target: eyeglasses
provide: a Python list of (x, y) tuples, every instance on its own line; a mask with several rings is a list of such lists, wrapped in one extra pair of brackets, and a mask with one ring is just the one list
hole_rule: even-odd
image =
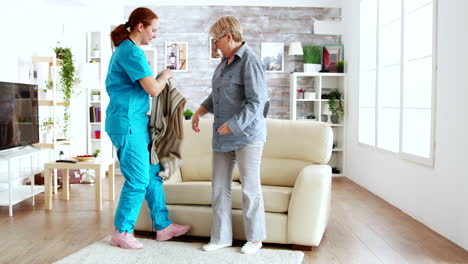
[(217, 47), (217, 42), (223, 38), (228, 34), (226, 32), (224, 35), (220, 37), (216, 40), (213, 42)]

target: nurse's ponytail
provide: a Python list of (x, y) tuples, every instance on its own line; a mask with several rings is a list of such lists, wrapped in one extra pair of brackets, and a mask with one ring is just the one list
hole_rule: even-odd
[(111, 33), (111, 40), (116, 48), (123, 40), (127, 39), (131, 31), (140, 23), (142, 23), (144, 27), (151, 25), (153, 19), (158, 19), (158, 17), (151, 9), (141, 7), (134, 10), (131, 14), (128, 20), (125, 24), (121, 24), (114, 29)]

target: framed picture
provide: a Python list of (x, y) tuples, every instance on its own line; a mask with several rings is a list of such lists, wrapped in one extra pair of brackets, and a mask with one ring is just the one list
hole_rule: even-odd
[(158, 73), (157, 68), (157, 53), (155, 49), (145, 49), (144, 52), (148, 61), (148, 63), (154, 76), (157, 76)]
[(324, 70), (330, 72), (337, 72), (336, 63), (337, 61), (342, 60), (343, 60), (344, 56), (343, 52), (343, 45), (337, 44), (335, 45), (325, 45), (323, 46), (322, 59), (322, 70)]
[(209, 48), (210, 55), (210, 59), (213, 60), (219, 60), (221, 59), (223, 55), (222, 56), (221, 50), (214, 46), (214, 40), (211, 36), (209, 41), (210, 43), (210, 50)]
[(267, 72), (283, 72), (284, 68), (284, 43), (263, 42), (265, 43), (261, 43), (261, 60), (267, 68)]
[(165, 69), (170, 69), (174, 71), (188, 71), (188, 46), (187, 42), (165, 42)]

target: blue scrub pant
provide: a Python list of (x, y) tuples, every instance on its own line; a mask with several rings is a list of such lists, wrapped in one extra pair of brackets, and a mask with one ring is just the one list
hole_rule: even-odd
[(150, 165), (149, 147), (150, 139), (148, 132), (144, 133), (131, 133), (127, 135), (113, 134), (109, 132), (109, 137), (116, 148), (122, 174), (125, 180), (121, 193), (119, 203), (115, 215), (114, 221), (115, 227), (119, 233), (126, 231), (132, 234), (143, 200), (146, 199), (150, 210), (150, 214), (156, 230), (161, 230), (170, 225), (172, 221), (168, 219), (168, 211), (165, 202), (164, 190), (162, 185), (164, 181), (157, 175), (160, 170), (160, 165)]

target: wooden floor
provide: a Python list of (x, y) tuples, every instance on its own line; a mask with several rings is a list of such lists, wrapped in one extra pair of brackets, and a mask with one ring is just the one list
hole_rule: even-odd
[[(324, 237), (320, 246), (305, 253), (304, 263), (340, 263), (344, 264), (359, 263), (468, 263), (468, 252), (449, 241), (346, 178), (334, 179), (333, 185), (331, 217)], [(8, 217), (8, 207), (0, 207), (0, 263), (50, 263), (66, 256), (110, 234), (113, 230), (113, 216), (118, 200), (111, 202), (106, 199), (107, 186), (103, 183), (104, 191), (103, 211), (99, 213), (95, 211), (94, 194), (94, 185), (73, 184), (71, 190), (71, 201), (61, 200), (61, 190), (54, 198), (54, 210), (44, 211), (43, 194), (36, 196), (36, 204), (33, 208), (30, 199), (14, 206), (14, 217)], [(184, 237), (180, 241), (207, 242), (209, 239)], [(116, 187), (119, 191), (123, 182), (121, 176), (116, 176)], [(287, 246), (266, 244), (266, 247), (289, 249)]]

